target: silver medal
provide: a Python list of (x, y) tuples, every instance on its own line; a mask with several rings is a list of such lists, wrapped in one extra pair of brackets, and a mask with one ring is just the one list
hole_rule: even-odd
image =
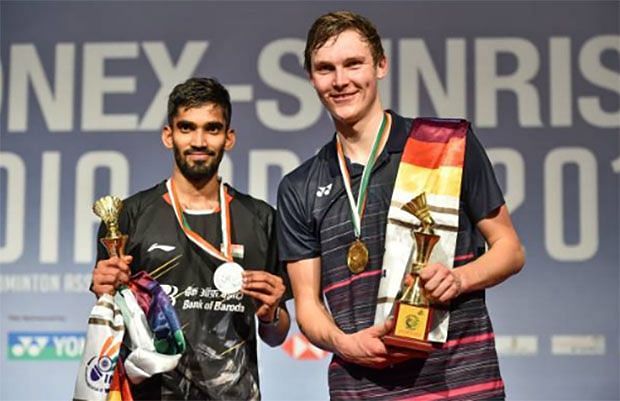
[(243, 268), (238, 264), (234, 262), (226, 262), (219, 266), (214, 273), (213, 279), (215, 287), (224, 295), (233, 294), (240, 291), (242, 286), (242, 278)]

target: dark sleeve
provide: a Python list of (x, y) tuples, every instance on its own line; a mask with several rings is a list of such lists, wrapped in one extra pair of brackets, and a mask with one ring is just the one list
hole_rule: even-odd
[(267, 227), (268, 247), (266, 255), (266, 264), (265, 269), (270, 273), (281, 277), (286, 288), (285, 292), (280, 302), (280, 306), (286, 308), (284, 302), (292, 298), (292, 293), (289, 278), (283, 262), (281, 262), (278, 256), (278, 248), (276, 232), (276, 220), (275, 211), (271, 207), (267, 222)]
[(281, 261), (293, 261), (312, 258), (320, 255), (320, 246), (319, 241), (314, 232), (311, 215), (307, 211), (308, 205), (306, 205), (304, 196), (300, 194), (296, 187), (292, 183), (292, 181), (288, 175), (281, 181), (278, 191), (277, 234), (279, 253)]
[(467, 133), (462, 188), (462, 197), (466, 210), (466, 212), (473, 224), (487, 217), (494, 211), (505, 203), (501, 190), (498, 184), (490, 161), (484, 149), (470, 128)]

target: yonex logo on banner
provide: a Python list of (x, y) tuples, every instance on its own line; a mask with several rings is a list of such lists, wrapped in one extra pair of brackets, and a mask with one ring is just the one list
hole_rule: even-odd
[(8, 334), (7, 358), (11, 360), (75, 360), (80, 358), (84, 349), (85, 339), (85, 332), (13, 332)]

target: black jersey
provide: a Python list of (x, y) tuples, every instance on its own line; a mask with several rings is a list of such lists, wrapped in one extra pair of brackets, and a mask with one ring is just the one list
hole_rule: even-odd
[[(150, 399), (251, 400), (260, 399), (257, 363), (255, 319), (255, 305), (252, 299), (239, 293), (225, 297), (213, 285), (213, 273), (222, 262), (209, 255), (189, 240), (179, 226), (167, 193), (165, 182), (126, 199), (119, 221), (121, 231), (129, 236), (126, 253), (133, 256), (131, 267), (132, 273), (144, 270), (156, 278), (171, 297), (179, 318), (188, 346), (175, 370), (152, 378), (132, 388), (135, 399)], [(278, 262), (274, 226), (274, 209), (266, 203), (240, 193), (229, 187), (230, 203), (231, 234), (234, 260), (246, 269), (263, 270), (284, 277), (284, 271)], [(222, 240), (220, 212), (186, 213), (185, 217), (192, 229), (219, 249)], [(97, 260), (109, 258), (105, 249), (99, 244)], [(286, 293), (282, 301), (289, 297)]]

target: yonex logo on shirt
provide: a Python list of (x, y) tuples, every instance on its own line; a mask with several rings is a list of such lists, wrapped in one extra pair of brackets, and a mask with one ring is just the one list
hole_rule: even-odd
[(329, 195), (330, 192), (332, 188), (332, 183), (329, 184), (325, 186), (318, 186), (318, 188), (316, 194), (317, 197), (321, 197)]

